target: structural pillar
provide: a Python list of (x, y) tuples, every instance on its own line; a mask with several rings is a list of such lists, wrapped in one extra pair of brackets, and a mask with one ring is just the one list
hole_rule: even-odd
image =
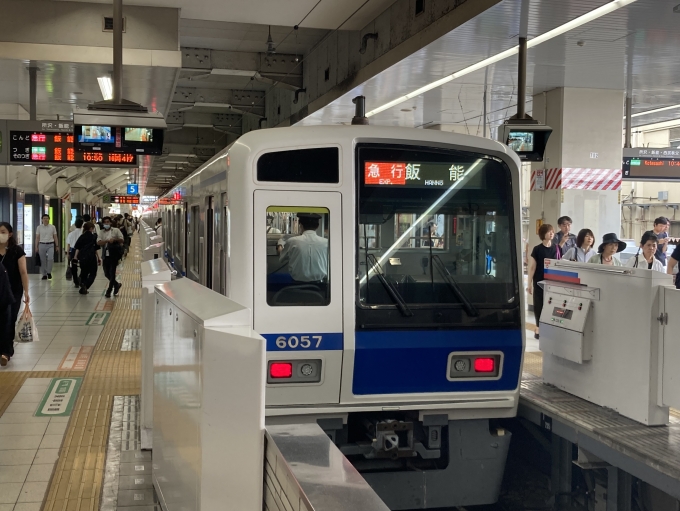
[(622, 121), (625, 95), (624, 91), (577, 88), (559, 88), (534, 96), (532, 117), (554, 128), (553, 133), (547, 145), (544, 162), (532, 165), (530, 189), (530, 213), (529, 246), (539, 244), (537, 233), (539, 222), (552, 224), (558, 231), (557, 218), (568, 215), (573, 220), (572, 233), (577, 234), (580, 229), (589, 228), (595, 233), (597, 246), (605, 233), (615, 232), (619, 236), (621, 225), (620, 201), (622, 156)]

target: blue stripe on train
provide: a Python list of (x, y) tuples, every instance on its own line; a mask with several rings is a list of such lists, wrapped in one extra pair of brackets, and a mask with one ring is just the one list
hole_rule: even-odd
[[(493, 391), (514, 390), (518, 385), (522, 351), (522, 332), (518, 330), (460, 330), (456, 331), (364, 331), (356, 332), (356, 345), (353, 380), (353, 393), (357, 395), (444, 392)], [(504, 358), (501, 378), (493, 381), (449, 381), (446, 376), (448, 354), (459, 351), (502, 351)]]

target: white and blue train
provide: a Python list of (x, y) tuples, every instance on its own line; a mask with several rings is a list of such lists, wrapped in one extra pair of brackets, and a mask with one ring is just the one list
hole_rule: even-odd
[[(366, 126), (286, 127), (250, 132), (236, 141), (170, 191), (149, 214), (150, 221), (161, 216), (168, 258), (180, 273), (252, 309), (253, 328), (267, 339), (267, 372), (266, 414), (268, 423), (318, 422), (392, 510), (494, 503), (498, 497), (511, 435), (497, 421), (517, 415), (524, 341), (520, 212), (520, 160), (508, 147), (488, 139), (424, 130)], [(315, 239), (324, 253), (312, 263), (293, 263), (283, 256), (287, 242), (304, 231)]]

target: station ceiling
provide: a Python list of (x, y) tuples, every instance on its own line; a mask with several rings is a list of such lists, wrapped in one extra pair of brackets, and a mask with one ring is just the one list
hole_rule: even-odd
[[(634, 113), (680, 104), (680, 61), (676, 55), (680, 44), (678, 0), (640, 0), (528, 51), (528, 109), (531, 113), (531, 95), (559, 87), (580, 87), (631, 91)], [(181, 68), (124, 66), (124, 97), (167, 115), (171, 126), (166, 136), (167, 148), (163, 156), (147, 160), (139, 176), (145, 195), (156, 195), (171, 187), (239, 135), (238, 127), (232, 129), (224, 108), (227, 95), (237, 90), (270, 95), (273, 89), (271, 80), (254, 79), (254, 73), (224, 73), (197, 69), (185, 51)], [(265, 55), (270, 32), (278, 54), (310, 55), (331, 30), (359, 30), (392, 4), (394, 0), (194, 0), (124, 0), (125, 5), (142, 5), (180, 8), (179, 38), (182, 50), (194, 48)], [(354, 113), (351, 98), (362, 93), (367, 97), (367, 110), (383, 105), (420, 87), (516, 45), (519, 34), (535, 37), (608, 2), (608, 0), (504, 0), (302, 120), (301, 125), (349, 123)], [(517, 56), (512, 57), (450, 82), (371, 117), (371, 124), (430, 127), (440, 124), (457, 126), (461, 131), (482, 135), (483, 96), (487, 92), (487, 127), (490, 132), (516, 111)], [(110, 73), (111, 65), (39, 62), (38, 118), (70, 117), (74, 106), (84, 107), (102, 99), (96, 78)], [(25, 61), (0, 60), (0, 106), (18, 104), (28, 108), (28, 75)], [(680, 118), (680, 108), (634, 117), (635, 127)], [(221, 127), (201, 121), (221, 116)], [(76, 0), (91, 3), (111, 4), (111, 0)], [(192, 90), (194, 99), (185, 99)]]
[[(527, 111), (531, 112), (531, 95), (559, 87), (571, 87), (624, 90), (633, 92), (633, 114), (670, 105), (680, 105), (680, 60), (676, 57), (680, 44), (678, 0), (639, 0), (627, 6), (529, 50), (527, 76)], [(324, 124), (347, 123), (353, 115), (352, 97), (361, 94), (367, 97), (367, 111), (385, 104), (443, 77), (515, 46), (520, 33), (531, 39), (607, 3), (603, 0), (504, 0), (467, 23), (407, 58), (305, 119), (300, 124)], [(487, 91), (487, 124), (491, 131), (516, 112), (517, 92), (517, 55), (455, 80), (370, 117), (372, 124), (410, 126), (456, 125), (474, 135), (482, 134), (483, 91)], [(634, 118), (634, 127), (680, 117), (680, 108)]]

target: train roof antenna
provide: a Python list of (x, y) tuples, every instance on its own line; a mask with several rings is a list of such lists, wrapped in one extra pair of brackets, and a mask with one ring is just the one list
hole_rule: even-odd
[(352, 120), (351, 125), (368, 125), (369, 123), (368, 119), (365, 114), (365, 96), (356, 96), (352, 101), (356, 106), (355, 111), (355, 115)]

